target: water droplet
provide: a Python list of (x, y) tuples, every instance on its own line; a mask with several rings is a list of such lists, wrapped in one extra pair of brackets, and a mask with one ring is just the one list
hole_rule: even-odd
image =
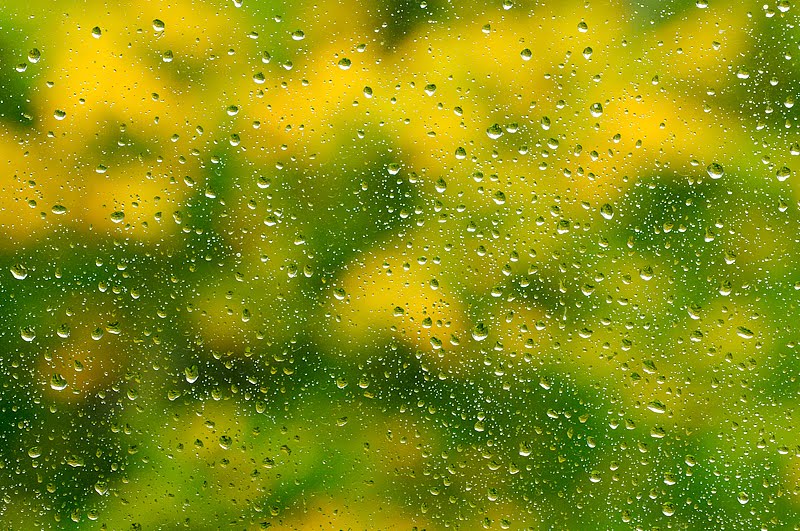
[(226, 110), (226, 112), (229, 116), (233, 116), (237, 115), (239, 111), (239, 107), (235, 105), (229, 105)]
[(783, 166), (776, 171), (776, 177), (778, 181), (782, 182), (787, 180), (791, 175), (791, 169), (785, 166)]
[(455, 158), (461, 160), (465, 159), (467, 155), (465, 148), (461, 147), (458, 147), (455, 152)]
[(108, 491), (108, 483), (105, 481), (100, 481), (96, 482), (94, 486), (94, 490), (100, 495), (105, 495)]
[(800, 155), (800, 143), (796, 142), (793, 142), (790, 146), (789, 151), (790, 149), (790, 154), (794, 156)]
[(707, 0), (697, 0), (696, 3), (696, 7), (701, 8), (699, 9), (704, 9), (708, 7), (708, 4)]
[(748, 503), (749, 501), (749, 496), (746, 492), (742, 491), (740, 491), (737, 496), (737, 500), (738, 500), (740, 504), (744, 505)]
[(473, 328), (471, 334), (473, 338), (477, 341), (483, 341), (488, 337), (489, 333), (488, 327), (482, 322), (478, 322)]
[(363, 90), (364, 96), (367, 98), (372, 98), (373, 94), (373, 91), (371, 87), (367, 86), (365, 86)]
[(38, 63), (41, 57), (41, 53), (40, 52), (37, 48), (32, 48), (28, 53), (28, 61), (33, 64)]
[(503, 9), (505, 10), (509, 10), (513, 7), (513, 3), (512, 0), (503, 0), (502, 5)]
[(658, 400), (653, 400), (647, 406), (649, 410), (655, 413), (662, 414), (666, 412), (666, 407), (663, 403)]
[(602, 116), (603, 112), (603, 108), (601, 103), (594, 103), (590, 105), (589, 109), (592, 116), (596, 118)]
[(390, 175), (397, 175), (399, 172), (401, 168), (400, 164), (396, 163), (391, 163), (387, 165), (387, 170)]
[(231, 437), (226, 435), (223, 435), (219, 437), (219, 444), (221, 448), (227, 450), (231, 448), (233, 441)]
[(50, 379), (50, 386), (53, 390), (60, 391), (66, 388), (68, 384), (67, 380), (60, 374), (54, 373)]
[(20, 329), (21, 338), (27, 342), (31, 342), (35, 339), (36, 335), (35, 331), (31, 326), (27, 326)]
[(605, 204), (601, 206), (600, 211), (601, 216), (607, 220), (611, 220), (614, 216), (614, 210), (612, 206), (608, 203), (605, 203)]
[(342, 58), (337, 63), (340, 69), (344, 70), (348, 70), (351, 66), (351, 60), (347, 58)]
[(296, 41), (300, 41), (304, 39), (305, 35), (303, 31), (299, 29), (295, 30), (291, 34), (292, 39)]
[(429, 96), (431, 96), (436, 92), (437, 88), (435, 84), (427, 84), (424, 88), (424, 92)]
[(737, 335), (745, 339), (751, 339), (754, 337), (754, 333), (749, 329), (743, 326), (739, 326), (737, 329)]
[(58, 204), (53, 206), (51, 210), (53, 214), (59, 215), (63, 215), (67, 212), (67, 208), (62, 205)]
[(91, 335), (92, 339), (96, 341), (101, 339), (102, 338), (104, 334), (104, 330), (103, 329), (98, 327), (93, 331), (92, 331)]
[(11, 266), (10, 271), (14, 278), (20, 280), (24, 280), (28, 275), (28, 269), (23, 265), (18, 263)]
[(586, 47), (583, 51), (582, 53), (585, 59), (589, 59), (592, 56), (593, 50), (591, 47)]
[(199, 377), (200, 373), (199, 372), (199, 368), (197, 364), (193, 364), (184, 369), (184, 375), (187, 382), (191, 384), (196, 382)]
[(748, 69), (743, 67), (742, 67), (737, 70), (736, 76), (740, 79), (747, 79), (750, 77), (750, 73)]
[(447, 185), (445, 180), (443, 180), (445, 179), (441, 177), (436, 181), (435, 186), (435, 188), (437, 192), (442, 193), (447, 189)]
[(669, 517), (675, 514), (676, 510), (676, 507), (674, 503), (666, 503), (662, 505), (662, 512), (664, 515)]
[(712, 162), (712, 163), (708, 165), (707, 170), (709, 176), (713, 179), (718, 179), (722, 177), (724, 173), (724, 169), (722, 165), (716, 162)]
[(503, 191), (499, 190), (494, 193), (492, 197), (495, 203), (499, 205), (505, 204), (506, 201), (506, 197)]
[(29, 457), (34, 459), (40, 457), (42, 452), (41, 453), (41, 449), (37, 446), (36, 446), (29, 448), (28, 453)]
[(487, 136), (491, 139), (497, 139), (503, 135), (503, 130), (499, 124), (495, 123), (486, 130)]
[(54, 112), (54, 118), (59, 121), (65, 119), (65, 118), (67, 114), (65, 111), (56, 109)]
[(120, 223), (124, 221), (125, 217), (125, 216), (124, 212), (120, 211), (116, 211), (111, 214), (110, 218), (111, 218), (112, 222), (116, 223)]
[(586, 33), (588, 30), (588, 25), (585, 21), (581, 21), (578, 25), (577, 27), (579, 32), (584, 33)]
[(162, 20), (158, 19), (154, 19), (152, 22), (153, 30), (159, 33), (164, 31), (165, 29), (165, 24)]
[(529, 61), (532, 57), (532, 51), (528, 48), (524, 48), (520, 53), (521, 58), (525, 61)]
[(68, 324), (64, 323), (57, 328), (56, 332), (57, 336), (63, 339), (65, 339), (69, 337), (71, 332), (71, 330)]

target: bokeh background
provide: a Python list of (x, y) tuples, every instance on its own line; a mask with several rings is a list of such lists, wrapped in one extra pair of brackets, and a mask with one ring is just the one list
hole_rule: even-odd
[(800, 509), (800, 362), (797, 358), (800, 275), (797, 88), (800, 84), (800, 11), (790, 2), (404, 1), (28, 1), (0, 6), (0, 316), (0, 521), (9, 529), (798, 529)]

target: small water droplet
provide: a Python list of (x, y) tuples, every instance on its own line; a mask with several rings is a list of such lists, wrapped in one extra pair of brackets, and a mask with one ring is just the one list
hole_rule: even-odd
[(597, 102), (592, 104), (591, 104), (589, 108), (591, 115), (596, 118), (602, 116), (603, 112), (603, 108), (601, 103)]
[(521, 58), (525, 61), (529, 61), (532, 57), (532, 51), (528, 48), (524, 48), (520, 53)]
[(33, 64), (38, 63), (41, 58), (41, 54), (39, 50), (40, 49), (34, 48), (28, 52), (28, 61)]
[(303, 31), (299, 29), (295, 30), (291, 34), (292, 39), (296, 41), (300, 41), (304, 39), (305, 35)]
[(348, 70), (351, 66), (352, 63), (350, 59), (346, 58), (342, 58), (337, 63), (340, 69), (344, 70)]
[(465, 148), (461, 147), (458, 147), (455, 152), (455, 158), (461, 160), (465, 159), (467, 155)]
[(231, 437), (226, 435), (223, 435), (219, 437), (219, 444), (221, 448), (227, 450), (231, 448), (233, 441)]
[(739, 326), (737, 329), (737, 335), (745, 339), (752, 339), (754, 336), (754, 332), (747, 328), (743, 326)]
[(742, 491), (740, 491), (737, 496), (737, 500), (738, 500), (740, 504), (744, 505), (748, 503), (749, 501), (749, 496), (746, 492)]
[(588, 25), (585, 21), (581, 21), (577, 26), (579, 32), (584, 33), (586, 33), (588, 30)]
[(65, 111), (58, 109), (54, 111), (54, 118), (59, 121), (64, 120), (67, 114), (66, 111)]
[(435, 84), (427, 84), (424, 88), (424, 92), (429, 96), (431, 96), (436, 92), (437, 88)]
[(614, 216), (614, 211), (613, 207), (609, 203), (605, 203), (605, 204), (601, 206), (600, 211), (601, 216), (607, 220), (611, 220)]
[(162, 20), (158, 19), (154, 19), (152, 22), (152, 26), (154, 30), (155, 31), (159, 33), (163, 32), (165, 29), (165, 24)]
[(120, 211), (116, 211), (112, 213), (110, 217), (112, 222), (116, 223), (118, 223), (116, 224), (124, 222), (125, 216), (124, 212)]
[(662, 414), (666, 412), (666, 407), (663, 403), (658, 400), (653, 400), (647, 406), (649, 410), (655, 413)]
[(791, 169), (785, 166), (783, 166), (776, 171), (776, 177), (778, 181), (782, 182), (787, 180), (791, 175)]

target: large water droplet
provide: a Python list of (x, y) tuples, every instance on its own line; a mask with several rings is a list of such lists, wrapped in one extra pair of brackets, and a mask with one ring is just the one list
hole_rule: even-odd
[(724, 174), (724, 169), (722, 165), (716, 162), (713, 162), (707, 166), (707, 172), (709, 176), (713, 179), (717, 179), (721, 178)]
[(482, 322), (478, 322), (473, 328), (471, 333), (473, 338), (477, 341), (481, 341), (485, 340), (488, 336), (489, 332), (488, 327)]
[(28, 275), (28, 269), (23, 265), (18, 263), (11, 266), (10, 271), (14, 278), (20, 280), (24, 280)]
[(68, 384), (67, 380), (60, 374), (54, 373), (50, 379), (50, 386), (53, 390), (60, 391), (66, 388)]

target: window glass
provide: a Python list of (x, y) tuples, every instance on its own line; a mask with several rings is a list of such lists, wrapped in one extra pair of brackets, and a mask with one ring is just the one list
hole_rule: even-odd
[(0, 522), (10, 529), (797, 529), (800, 500), (798, 316), (800, 281), (797, 88), (800, 84), (799, 8), (791, 2), (442, 0), (312, 1), (252, 0), (28, 0), (0, 5), (0, 339)]

